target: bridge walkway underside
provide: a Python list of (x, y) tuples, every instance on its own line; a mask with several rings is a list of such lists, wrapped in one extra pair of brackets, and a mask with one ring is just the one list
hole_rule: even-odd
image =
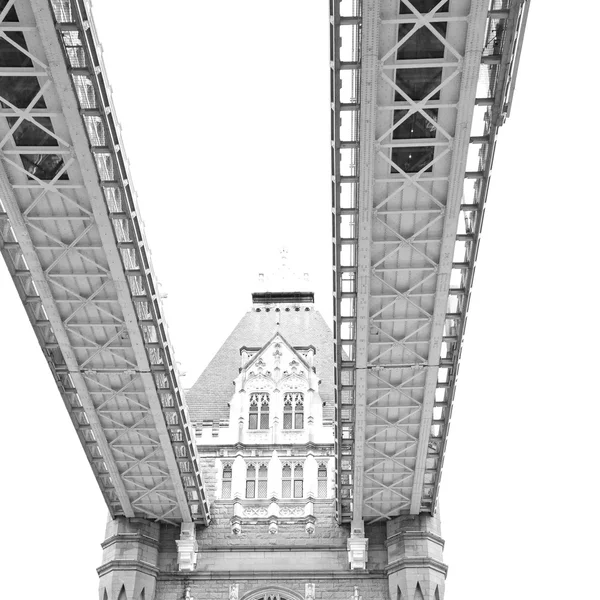
[(208, 510), (200, 476), (195, 445), (181, 390), (134, 194), (91, 15), (86, 13), (86, 3), (78, 0), (2, 0), (0, 8), (0, 248), (112, 515), (141, 516), (171, 522), (208, 521)]
[(342, 519), (384, 520), (402, 513), (433, 512), (435, 508), (468, 305), (497, 131), (508, 113), (528, 3), (519, 0), (366, 0), (351, 3), (331, 1), (332, 61), (334, 248), (338, 415), (339, 507)]

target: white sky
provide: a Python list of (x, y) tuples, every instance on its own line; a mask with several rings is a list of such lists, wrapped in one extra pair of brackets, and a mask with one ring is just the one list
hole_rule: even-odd
[[(558, 0), (536, 1), (531, 9), (512, 115), (500, 133), (442, 482), (442, 524), (449, 570), (446, 600), (591, 597), (600, 529), (596, 512), (599, 402), (598, 391), (598, 237), (600, 214), (597, 186), (599, 129), (597, 122), (598, 68), (592, 65), (600, 13), (595, 1), (577, 3), (585, 17), (575, 19)], [(329, 132), (328, 3), (324, 1), (197, 2), (178, 0), (95, 0), (94, 13), (158, 278), (169, 297), (165, 302), (170, 332), (189, 387), (249, 306), (257, 274), (277, 259), (278, 248), (285, 243), (296, 266), (311, 273), (320, 311), (331, 319), (331, 217)], [(4, 588), (7, 598), (60, 590), (61, 600), (95, 598), (106, 508), (7, 271), (0, 267), (0, 310), (5, 317), (0, 348), (4, 429), (1, 442)]]

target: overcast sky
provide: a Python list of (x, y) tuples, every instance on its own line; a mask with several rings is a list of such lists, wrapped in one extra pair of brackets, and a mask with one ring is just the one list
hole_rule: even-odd
[[(568, 14), (564, 1), (544, 0), (532, 4), (512, 113), (499, 138), (440, 493), (448, 568), (446, 600), (592, 597), (598, 552), (597, 484), (598, 394), (598, 238), (600, 218), (598, 186), (598, 65), (592, 64), (600, 14), (596, 2), (578, 2), (578, 18)], [(258, 272), (276, 262), (280, 245), (287, 245), (292, 263), (311, 274), (319, 310), (331, 320), (331, 213), (329, 140), (328, 3), (324, 1), (282, 2), (278, 0), (213, 2), (130, 0), (95, 0), (94, 13), (153, 260), (165, 299), (169, 329), (188, 388), (248, 308)], [(0, 309), (4, 317), (0, 355), (4, 429), (1, 437), (3, 550), (9, 561), (3, 585), (8, 599), (29, 595), (75, 600), (95, 598), (107, 510), (13, 285), (4, 267), (0, 268)]]

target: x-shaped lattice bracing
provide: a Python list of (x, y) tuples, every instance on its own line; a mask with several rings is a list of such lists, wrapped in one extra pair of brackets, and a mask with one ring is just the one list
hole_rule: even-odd
[[(112, 312), (105, 309), (94, 301), (95, 298), (112, 283), (109, 279), (101, 284), (91, 295), (86, 298), (75, 292), (63, 284), (59, 281), (51, 279), (52, 284), (60, 288), (75, 297), (81, 304), (64, 319), (64, 323), (68, 324), (78, 312), (88, 306), (92, 306), (101, 313), (110, 318), (113, 319), (113, 324), (122, 324), (123, 320)], [(71, 300), (65, 300), (68, 302), (74, 302)]]
[[(389, 288), (393, 293), (395, 297), (371, 315), (371, 320), (376, 323), (377, 317), (387, 309), (392, 307), (397, 302), (401, 300), (412, 306), (421, 312), (422, 312), (426, 320), (430, 320), (432, 316), (430, 312), (426, 310), (419, 304), (412, 300), (410, 296), (417, 288), (436, 275), (436, 272), (431, 272), (422, 279), (418, 281), (405, 292), (401, 292), (388, 281), (379, 276), (375, 270), (373, 273), (373, 278)], [(383, 298), (383, 295), (373, 293), (371, 295), (375, 298)]]
[(421, 13), (407, 0), (400, 1), (409, 8), (412, 12), (416, 21), (413, 28), (400, 40), (380, 59), (383, 64), (389, 58), (420, 28), (425, 26), (461, 63), (463, 57), (446, 38), (444, 38), (432, 24), (432, 19), (447, 0), (442, 0), (428, 13)]
[[(88, 186), (77, 185), (80, 154), (54, 131), (72, 131), (68, 104), (52, 111), (35, 107), (43, 97), (49, 106), (63, 100), (68, 80), (59, 81), (61, 76), (52, 60), (52, 81), (43, 61), (33, 54), (39, 46), (59, 60), (58, 46), (52, 40), (54, 25), (49, 26), (50, 34), (28, 50), (15, 43), (0, 27), (0, 37), (34, 62), (36, 69), (25, 67), (19, 70), (20, 75), (29, 76), (39, 82), (25, 108), (18, 107), (3, 97), (4, 114), (12, 121), (8, 127), (5, 121), (0, 143), (3, 161), (8, 173), (15, 197), (10, 199), (9, 218), (19, 225), (15, 238), (29, 254), (15, 255), (17, 268), (31, 271), (29, 295), (42, 296), (49, 311), (47, 315), (40, 301), (41, 311), (38, 318), (49, 321), (59, 337), (51, 342), (59, 345), (67, 362), (57, 367), (73, 370), (73, 381), (67, 374), (59, 376), (66, 389), (76, 388), (76, 392), (69, 391), (68, 405), (76, 410), (85, 405), (87, 427), (82, 434), (92, 467), (101, 459), (108, 466), (100, 467), (97, 476), (112, 509), (133, 516), (119, 468), (128, 476), (141, 469), (165, 480), (148, 498), (149, 483), (136, 497), (141, 512), (157, 518), (174, 515), (179, 505), (177, 491), (161, 490), (174, 484), (164, 456), (154, 461), (162, 449), (155, 427), (149, 427), (152, 415), (148, 406), (135, 400), (135, 392), (125, 384), (117, 403), (114, 391), (91, 375), (94, 371), (76, 372), (97, 362), (99, 366), (126, 365), (119, 372), (135, 372), (140, 366), (127, 358), (130, 347), (120, 347), (120, 340), (125, 331), (123, 312), (118, 305), (117, 290), (107, 286), (113, 279), (101, 256), (104, 246), (94, 247), (98, 254), (89, 256), (90, 241), (96, 234), (94, 213), (86, 207), (92, 203), (92, 197), (87, 195)], [(58, 155), (51, 178), (26, 170), (18, 154)], [(37, 146), (17, 146), (13, 149), (11, 144), (25, 120), (39, 130)], [(78, 254), (80, 267), (72, 267), (64, 258)], [(10, 0), (1, 10), (0, 22), (14, 4)], [(116, 468), (115, 456), (126, 459), (127, 464)], [(70, 344), (72, 335), (83, 342), (82, 347)], [(100, 410), (94, 409), (94, 397), (102, 402)], [(90, 350), (82, 360), (75, 351)], [(67, 239), (60, 239), (65, 231), (74, 231)], [(146, 449), (150, 444), (157, 450), (152, 455)], [(77, 202), (68, 189), (77, 189)], [(143, 463), (136, 459), (140, 452), (145, 453)], [(113, 409), (130, 405), (131, 411)], [(43, 117), (52, 117), (52, 128)], [(98, 328), (110, 328), (105, 336)], [(72, 393), (79, 397), (79, 402), (73, 403)], [(35, 327), (51, 329), (42, 322)], [(140, 474), (136, 482), (143, 482), (144, 475)], [(90, 334), (81, 327), (92, 327)], [(103, 323), (95, 323), (99, 314)], [(33, 28), (31, 36), (40, 34)], [(136, 440), (145, 442), (136, 447)], [(115, 498), (123, 501), (116, 505)], [(38, 210), (43, 200), (43, 210)]]
[[(122, 355), (118, 353), (119, 348), (111, 348), (110, 344), (117, 340), (125, 331), (125, 327), (121, 327), (116, 335), (112, 337), (109, 341), (103, 345), (99, 344), (95, 341), (86, 336), (79, 331), (75, 329), (73, 324), (65, 325), (65, 330), (78, 337), (84, 340), (94, 347), (98, 351), (108, 352), (114, 357), (125, 362), (128, 366), (130, 368), (134, 370), (138, 368), (138, 364), (129, 360)], [(115, 323), (93, 323), (93, 327), (115, 327)], [(127, 350), (131, 347), (126, 347), (121, 350)], [(81, 368), (84, 365), (80, 365)], [(83, 326), (88, 326), (87, 324)]]
[(410, 177), (406, 172), (382, 151), (377, 152), (379, 156), (402, 176), (403, 176), (407, 179), (415, 180), (428, 171), (438, 162), (452, 150), (450, 148), (446, 148), (436, 156), (435, 156), (423, 167), (420, 170), (414, 177)]
[(111, 402), (117, 398), (121, 397), (147, 411), (149, 411), (150, 407), (140, 402), (133, 397), (134, 393), (132, 390), (126, 391), (132, 384), (141, 379), (139, 375), (135, 375), (124, 384), (118, 390), (114, 390), (98, 381), (94, 380), (93, 382), (104, 388), (106, 392), (92, 391), (89, 393), (94, 394), (107, 393), (111, 395), (96, 408), (97, 411), (101, 410)]
[[(24, 220), (29, 227), (41, 233), (49, 239), (59, 245), (63, 251), (57, 260), (62, 259), (69, 251), (74, 250), (82, 260), (93, 265), (101, 271), (101, 274), (95, 273), (90, 273), (85, 275), (92, 276), (103, 276), (108, 277), (109, 273), (107, 269), (91, 258), (83, 254), (83, 250), (73, 245), (82, 239), (79, 235), (74, 242), (66, 244), (35, 223), (36, 217), (29, 217)], [(50, 269), (56, 266), (56, 261), (49, 266), (45, 267), (45, 273), (47, 278), (51, 278), (54, 273), (50, 273)], [(91, 229), (94, 223), (90, 222), (86, 227), (83, 235), (87, 234)], [(72, 218), (66, 216), (62, 219), (69, 221)], [(76, 217), (77, 221), (82, 221), (82, 218)], [(37, 244), (35, 248), (40, 248)]]
[[(395, 247), (390, 250), (380, 259), (375, 262), (372, 266), (374, 270), (384, 263), (388, 258), (392, 257), (401, 250), (409, 247), (425, 260), (430, 266), (437, 267), (437, 261), (433, 259), (414, 245), (413, 237), (420, 234), (440, 220), (439, 216), (430, 221), (419, 231), (409, 238), (405, 238), (396, 231), (395, 231), (379, 218), (377, 220), (383, 224), (385, 228), (394, 234), (399, 240), (391, 242), (396, 244)], [(428, 242), (433, 240), (424, 240)]]
[[(386, 387), (387, 389), (385, 393), (378, 395), (377, 400), (369, 401), (367, 405), (371, 405), (381, 400), (395, 392), (404, 397), (410, 402), (421, 404), (418, 400), (406, 392), (407, 384), (410, 383), (423, 374), (420, 372), (415, 373), (406, 380), (396, 385), (392, 384), (379, 376), (373, 371), (369, 374)], [(374, 390), (373, 386), (369, 386), (369, 390)]]
[[(140, 437), (145, 439), (158, 447), (160, 446), (160, 440), (156, 440), (151, 436), (143, 433), (144, 429), (136, 429), (137, 426), (145, 422), (149, 414), (145, 414), (131, 425), (126, 425), (117, 422), (113, 419), (108, 417), (112, 422), (121, 426), (118, 435), (109, 441), (110, 446), (115, 446), (119, 441), (123, 444), (122, 438), (128, 434), (134, 433)], [(138, 461), (140, 460), (134, 457), (134, 460)]]
[[(35, 105), (43, 96), (43, 92), (47, 90), (51, 83), (48, 79), (41, 87), (39, 92), (33, 98), (25, 109), (18, 108), (2, 96), (0, 96), (0, 100), (12, 110), (17, 120), (11, 127), (0, 142), (0, 149), (4, 147), (6, 143), (10, 140), (15, 132), (23, 121), (26, 120), (32, 123), (38, 128), (48, 135), (56, 139), (59, 145), (55, 148), (59, 150), (61, 145), (70, 150), (71, 146), (64, 140), (54, 132), (42, 125), (31, 113), (36, 110)], [(3, 35), (1, 31), (0, 29), (0, 35)]]
[(412, 336), (422, 330), (425, 326), (421, 327), (415, 331), (405, 336), (401, 339), (396, 338), (380, 327), (375, 322), (371, 322), (371, 326), (375, 328), (380, 334), (385, 336), (388, 339), (391, 346), (368, 360), (370, 365), (377, 364), (376, 362), (384, 356), (396, 348), (400, 347), (405, 349), (410, 354), (414, 356), (419, 362), (426, 363), (428, 359), (411, 348), (407, 345), (407, 340)]
[[(383, 432), (396, 429), (404, 434), (406, 430), (404, 426), (405, 422), (414, 416), (420, 414), (422, 408), (420, 404), (410, 412), (396, 421), (392, 422), (381, 415), (376, 409), (370, 408), (367, 409), (367, 413), (375, 417), (376, 421), (383, 421), (384, 424), (371, 423), (367, 426), (370, 428), (379, 428), (379, 430), (373, 435), (366, 439), (366, 443), (370, 443), (376, 439)], [(410, 407), (398, 407), (398, 409), (405, 408), (412, 408)], [(381, 409), (387, 411), (387, 407)], [(410, 426), (415, 424), (406, 424)]]

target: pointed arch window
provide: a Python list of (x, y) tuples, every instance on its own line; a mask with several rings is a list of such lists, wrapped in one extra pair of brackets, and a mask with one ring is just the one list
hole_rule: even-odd
[(267, 498), (267, 482), (268, 470), (266, 464), (251, 464), (247, 466), (246, 481), (246, 498)]
[(248, 428), (252, 430), (261, 429), (269, 429), (269, 394), (265, 393), (254, 393), (250, 395), (249, 422)]
[(318, 498), (327, 498), (327, 482), (328, 478), (327, 465), (324, 463), (319, 463), (318, 468), (318, 487), (317, 492)]
[(222, 472), (222, 490), (221, 497), (224, 499), (230, 499), (232, 494), (232, 464), (224, 464)]
[(284, 412), (283, 429), (303, 429), (304, 425), (304, 397), (302, 393), (284, 393)]
[(300, 463), (287, 463), (283, 465), (282, 474), (282, 498), (303, 498), (303, 465)]

